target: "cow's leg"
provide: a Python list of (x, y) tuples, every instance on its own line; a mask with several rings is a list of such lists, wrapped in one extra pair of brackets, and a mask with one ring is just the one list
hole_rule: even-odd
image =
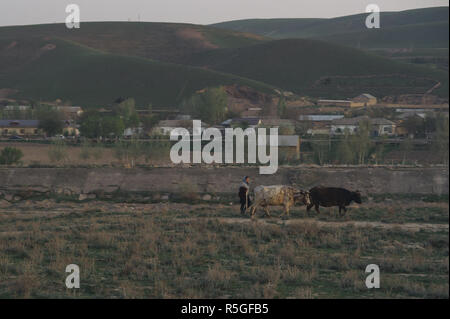
[(318, 215), (319, 213), (320, 215), (319, 205), (320, 204), (315, 204), (315, 209)]
[(341, 207), (344, 212), (342, 215), (340, 213), (341, 217), (343, 214), (344, 216), (347, 210), (345, 206), (344, 206), (340, 207), (340, 209), (341, 211)]
[(311, 204), (307, 206), (307, 212), (311, 211), (310, 210), (314, 205), (314, 203), (311, 203)]
[(250, 217), (254, 217), (253, 216), (255, 213), (255, 211), (257, 207), (257, 203), (253, 203), (249, 208), (249, 211)]
[(266, 206), (263, 206), (265, 212), (265, 216), (270, 217), (271, 217), (270, 212), (268, 205), (264, 205)]
[(289, 216), (290, 206), (288, 202), (284, 202), (286, 203), (283, 203), (284, 208), (284, 212), (280, 215), (280, 217), (287, 216)]
[(286, 216), (289, 216), (290, 214), (290, 205), (288, 204), (286, 205), (285, 206), (285, 212)]

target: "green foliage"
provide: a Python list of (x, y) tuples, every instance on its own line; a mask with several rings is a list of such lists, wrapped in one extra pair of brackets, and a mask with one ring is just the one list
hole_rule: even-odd
[(151, 135), (152, 129), (158, 124), (161, 119), (160, 116), (156, 115), (148, 115), (146, 116), (142, 116), (140, 119), (143, 126), (144, 132), (148, 134), (149, 135)]
[(90, 111), (84, 112), (80, 120), (80, 132), (84, 137), (93, 138), (101, 138), (99, 137), (108, 138), (115, 138), (123, 135), (125, 127), (123, 120), (119, 115), (110, 114), (106, 115), (102, 114), (94, 110)]
[(338, 142), (337, 151), (337, 160), (338, 160), (340, 164), (354, 164), (355, 158), (355, 154), (352, 148), (352, 144), (350, 138), (350, 136), (347, 132), (342, 139)]
[(352, 138), (352, 147), (357, 157), (357, 164), (361, 165), (365, 164), (370, 154), (370, 151), (372, 144), (370, 137), (371, 127), (370, 123), (367, 119), (367, 121), (363, 121), (359, 123), (359, 127), (357, 133), (351, 136)]
[(406, 129), (408, 133), (408, 135), (410, 135), (414, 137), (423, 137), (425, 130), (424, 121), (421, 117), (417, 116), (411, 116), (406, 119), (403, 123), (403, 125)]
[(312, 128), (313, 127), (310, 121), (307, 121), (303, 122), (296, 124), (295, 129), (295, 133), (300, 136), (304, 136), (308, 134), (308, 130)]
[(314, 160), (315, 163), (319, 165), (323, 165), (329, 162), (330, 158), (331, 150), (331, 143), (328, 141), (324, 141), (320, 140), (313, 143), (312, 145)]
[(281, 95), (279, 99), (279, 101), (277, 107), (277, 112), (279, 117), (281, 118), (285, 118), (286, 114), (286, 103), (284, 95)]
[(139, 118), (135, 108), (135, 101), (133, 98), (130, 98), (119, 101), (119, 102), (114, 104), (113, 107), (113, 112), (122, 119), (123, 122), (126, 128), (127, 127), (133, 128), (138, 127), (139, 123)]
[(37, 117), (39, 121), (39, 128), (45, 132), (47, 136), (53, 136), (62, 133), (64, 126), (62, 113), (56, 110), (52, 107), (41, 106), (38, 111)]
[(449, 117), (439, 117), (437, 121), (436, 134), (433, 143), (433, 148), (439, 155), (442, 160), (442, 162), (448, 164), (449, 160)]
[(19, 149), (12, 147), (6, 147), (1, 151), (0, 156), (0, 164), (3, 165), (8, 165), (15, 164), (19, 162), (23, 156), (23, 152)]
[(224, 87), (216, 87), (214, 88), (206, 88), (203, 92), (197, 93), (192, 96), (187, 100), (182, 103), (182, 108), (195, 116), (195, 118), (200, 119), (205, 122), (209, 124), (215, 124), (219, 123), (225, 119), (227, 112), (227, 108), (228, 102), (226, 93)]
[(278, 134), (281, 135), (294, 135), (295, 133), (295, 127), (290, 125), (283, 125), (279, 127), (279, 131)]

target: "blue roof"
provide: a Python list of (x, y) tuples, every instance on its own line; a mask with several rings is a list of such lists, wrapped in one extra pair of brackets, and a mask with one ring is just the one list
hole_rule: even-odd
[(39, 121), (37, 120), (0, 120), (0, 127), (12, 127), (10, 128), (17, 127), (24, 127), (22, 128), (29, 127), (38, 127), (39, 125)]

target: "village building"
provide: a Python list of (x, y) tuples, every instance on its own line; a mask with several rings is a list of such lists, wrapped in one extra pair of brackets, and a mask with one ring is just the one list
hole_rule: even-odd
[(319, 114), (317, 115), (300, 115), (298, 119), (300, 124), (301, 125), (305, 125), (307, 130), (306, 134), (314, 136), (317, 135), (329, 135), (330, 133), (331, 125), (332, 121), (344, 118), (344, 115), (325, 115)]
[(366, 93), (364, 93), (352, 99), (353, 102), (356, 103), (362, 103), (364, 107), (365, 106), (372, 106), (377, 104), (377, 98), (374, 96), (370, 94)]
[(35, 136), (41, 134), (41, 130), (39, 128), (39, 120), (0, 120), (0, 131), (2, 136)]
[(317, 105), (322, 106), (336, 106), (353, 108), (354, 107), (361, 107), (372, 106), (377, 104), (377, 98), (370, 94), (366, 93), (365, 93), (351, 99), (343, 100), (335, 100), (321, 99), (317, 101)]
[(27, 111), (31, 109), (32, 109), (32, 107), (28, 105), (7, 105), (2, 108), (6, 111)]
[(279, 128), (282, 127), (295, 127), (295, 121), (290, 119), (283, 119), (270, 118), (266, 119), (262, 119), (260, 125), (263, 127)]
[(252, 117), (256, 117), (254, 118), (261, 116), (262, 110), (262, 108), (260, 107), (250, 107), (241, 113), (242, 118), (243, 117), (245, 118)]
[(332, 106), (349, 107), (347, 108), (356, 107), (363, 107), (364, 105), (364, 103), (359, 102), (355, 102), (351, 100), (334, 100), (322, 99), (317, 101), (317, 105), (320, 106)]
[(80, 132), (77, 124), (72, 120), (64, 120), (63, 133), (63, 135), (70, 136), (79, 136), (80, 134)]
[(144, 128), (141, 126), (139, 127), (133, 127), (135, 128), (130, 127), (125, 129), (123, 135), (124, 138), (131, 138), (139, 136), (144, 132)]
[(201, 129), (200, 127), (198, 131), (193, 131), (193, 125), (191, 120), (161, 120), (152, 131), (151, 133), (154, 135), (167, 135), (169, 136), (174, 129), (183, 128), (187, 129), (190, 133), (190, 134), (197, 135), (201, 135), (203, 132), (208, 126), (209, 125), (201, 121)]
[(394, 136), (396, 133), (396, 124), (389, 120), (382, 118), (370, 118), (366, 116), (359, 116), (361, 117), (349, 118), (345, 118), (334, 120), (332, 122), (330, 131), (331, 135), (341, 135), (346, 133), (350, 134), (354, 134), (358, 132), (360, 124), (365, 121), (369, 121), (370, 127), (371, 128), (370, 135), (375, 137), (378, 136)]
[(81, 116), (83, 113), (83, 111), (81, 107), (77, 106), (56, 106), (56, 110), (60, 111), (60, 112), (64, 113), (66, 119), (71, 118), (69, 119), (74, 119)]
[(226, 128), (228, 127), (232, 127), (241, 126), (251, 128), (255, 128), (261, 125), (261, 119), (256, 117), (255, 118), (251, 117), (247, 117), (245, 118), (237, 118), (229, 119), (221, 123), (221, 127), (222, 126)]

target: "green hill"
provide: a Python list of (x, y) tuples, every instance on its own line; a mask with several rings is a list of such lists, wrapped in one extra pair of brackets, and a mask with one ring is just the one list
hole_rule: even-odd
[(346, 45), (357, 46), (363, 48), (396, 48), (400, 47), (429, 48), (448, 48), (449, 35), (448, 31), (449, 15), (448, 7), (435, 7), (395, 12), (381, 12), (381, 29), (366, 29), (365, 24), (366, 14), (361, 14), (328, 19), (256, 19), (225, 22), (212, 25), (219, 28), (253, 33), (276, 39), (295, 38), (315, 38)]
[(247, 85), (264, 92), (272, 92), (272, 88), (267, 85), (232, 75), (186, 66), (155, 61), (143, 58), (117, 55), (94, 50), (65, 40), (32, 38), (28, 40), (18, 38), (17, 43), (0, 40), (0, 78), (0, 88), (9, 88), (18, 90), (15, 96), (25, 98), (48, 101), (58, 99), (69, 100), (73, 103), (86, 106), (103, 106), (110, 103), (118, 97), (134, 97), (139, 105), (146, 105), (151, 102), (154, 106), (169, 107), (177, 106), (180, 101), (194, 92), (209, 86), (236, 84)]
[(234, 74), (253, 79), (292, 91), (299, 94), (317, 96), (341, 98), (351, 96), (359, 92), (370, 92), (375, 95), (382, 96), (393, 94), (424, 93), (440, 81), (443, 86), (434, 92), (443, 96), (448, 96), (448, 73), (394, 61), (355, 49), (315, 40), (303, 39), (287, 39), (267, 42), (241, 48), (213, 50), (192, 55), (184, 63)]
[[(118, 97), (134, 97), (139, 105), (151, 103), (156, 106), (172, 107), (194, 92), (209, 86), (236, 84), (246, 85), (263, 92), (273, 92), (274, 87), (304, 95), (323, 97), (346, 97), (366, 92), (381, 96), (395, 94), (424, 93), (440, 81), (442, 87), (432, 92), (448, 98), (448, 73), (429, 68), (410, 65), (331, 43), (309, 39), (270, 40), (266, 37), (209, 27), (187, 24), (106, 22), (102, 23), (83, 23), (79, 30), (69, 30), (60, 24), (0, 28), (0, 88), (17, 89), (16, 97), (44, 100), (60, 99), (87, 106), (104, 106)], [(303, 23), (317, 23), (314, 18)], [(410, 28), (407, 24), (399, 28)]]
[(77, 43), (109, 53), (131, 56), (136, 56), (168, 62), (175, 62), (184, 55), (211, 49), (240, 47), (259, 43), (265, 40), (262, 36), (248, 34), (205, 26), (188, 24), (166, 23), (128, 22), (87, 22), (81, 24), (81, 29), (67, 29), (64, 24), (53, 24), (6, 27), (0, 27), (0, 40), (12, 42), (21, 39), (29, 40), (34, 39), (59, 38)]

